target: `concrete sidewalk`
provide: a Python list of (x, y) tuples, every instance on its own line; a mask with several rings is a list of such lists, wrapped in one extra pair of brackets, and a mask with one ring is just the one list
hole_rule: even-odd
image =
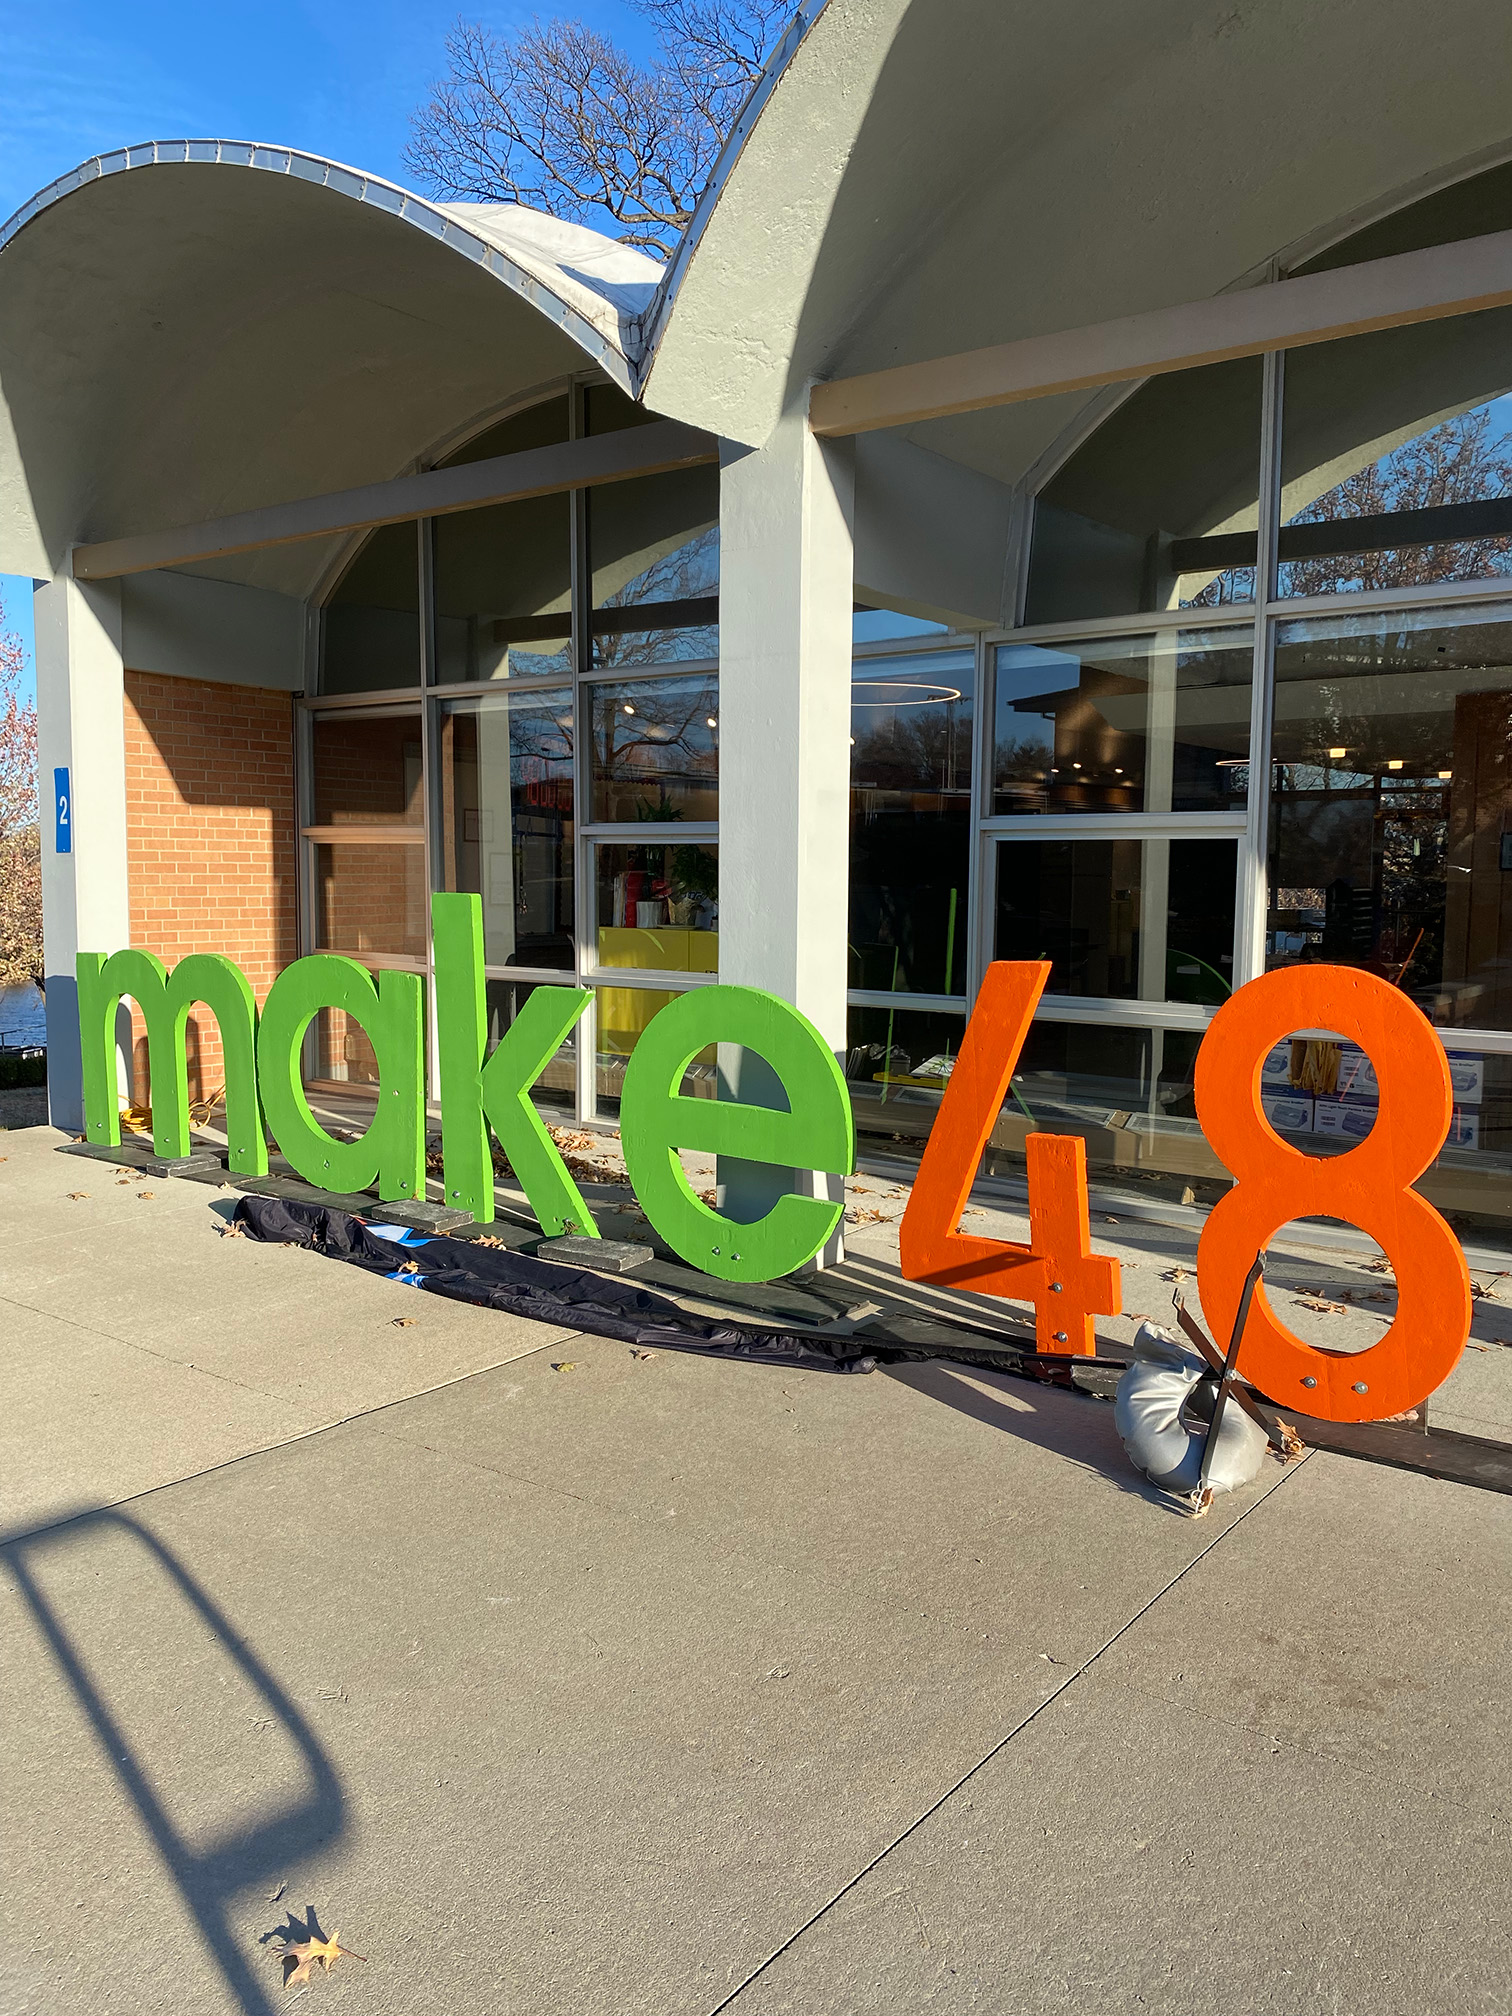
[[(0, 1344), (4, 1365), (0, 1781), (0, 2012), (442, 2011), (585, 2016), (888, 2012), (1459, 2012), (1508, 2006), (1508, 1500), (1317, 1454), (1192, 1523), (1137, 1484), (1102, 1402), (935, 1362), (857, 1378), (630, 1351), (412, 1293), (311, 1255), (215, 1236), (228, 1199), (197, 1184), (144, 1180), (53, 1152), (60, 1137), (40, 1128), (0, 1137)], [(285, 1993), (272, 1934), (307, 1906), (366, 1958)], [(887, 1215), (858, 1228), (858, 1269), (885, 1266)]]

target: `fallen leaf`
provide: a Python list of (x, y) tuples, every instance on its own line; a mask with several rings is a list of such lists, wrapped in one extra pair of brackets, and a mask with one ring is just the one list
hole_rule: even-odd
[(654, 1349), (640, 1349), (632, 1348), (631, 1354), (633, 1358), (643, 1361), (652, 1360), (657, 1354)]
[(484, 1247), (500, 1249), (505, 1245), (501, 1238), (490, 1235), (480, 1235), (472, 1243)]
[(149, 1191), (138, 1192), (139, 1199), (146, 1201), (150, 1201), (154, 1199), (156, 1193)]
[(1121, 1221), (1116, 1217), (1111, 1215), (1106, 1215), (1104, 1222), (1111, 1224), (1116, 1224)]
[(1166, 1280), (1180, 1282), (1189, 1278), (1189, 1270), (1179, 1265), (1166, 1271), (1161, 1278)]
[(285, 1977), (285, 1988), (311, 1980), (310, 1968), (318, 1962), (327, 1972), (338, 1957), (348, 1957), (363, 1961), (365, 1957), (339, 1946), (339, 1932), (335, 1932), (328, 1940), (312, 1939), (284, 1945), (282, 1958), (295, 1960), (297, 1964)]
[(392, 1319), (392, 1327), (410, 1327), (414, 1325), (417, 1320), (416, 1318), (405, 1316)]
[(281, 1899), (284, 1894), (287, 1887), (286, 1882), (281, 1882), (274, 1892), (270, 1893), (267, 1901), (275, 1903)]
[(226, 1238), (246, 1238), (245, 1229), (241, 1222), (233, 1220), (225, 1223), (221, 1228), (221, 1237)]
[(553, 1363), (551, 1369), (556, 1372), (569, 1372), (576, 1369), (576, 1361), (558, 1361)]
[(1298, 1298), (1298, 1306), (1324, 1313), (1346, 1313), (1344, 1304), (1312, 1296)]
[(67, 1193), (68, 1198), (75, 1201), (84, 1200), (88, 1198), (89, 1193), (75, 1192)]

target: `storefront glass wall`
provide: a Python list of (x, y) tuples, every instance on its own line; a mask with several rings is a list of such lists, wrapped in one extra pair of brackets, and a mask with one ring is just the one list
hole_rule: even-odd
[[(428, 524), (379, 529), (362, 542), (323, 608), (321, 690), (305, 713), (305, 909), (307, 946), (349, 952), (371, 964), (428, 968), (430, 890), (475, 892), (482, 901), (489, 1043), (499, 1041), (536, 984), (578, 984), (590, 989), (589, 1011), (543, 1075), (535, 1097), (564, 1118), (614, 1117), (626, 1062), (651, 1015), (676, 993), (718, 977), (718, 472), (700, 469), (445, 516)], [(646, 422), (648, 416), (611, 387), (574, 382), (478, 434), (447, 461), (477, 461)], [(324, 1017), (308, 1072), (353, 1083), (372, 1076), (363, 1034)], [(395, 686), (413, 689), (411, 705), (377, 709), (361, 701)], [(694, 1065), (688, 1089), (712, 1093), (713, 1076)]]

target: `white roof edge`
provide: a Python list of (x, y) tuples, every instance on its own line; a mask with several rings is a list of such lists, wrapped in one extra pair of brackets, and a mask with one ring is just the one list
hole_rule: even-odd
[(468, 228), (451, 208), (433, 202), (383, 178), (295, 148), (226, 139), (176, 139), (141, 143), (92, 157), (32, 196), (0, 228), (0, 255), (26, 226), (65, 198), (102, 177), (158, 165), (230, 166), (294, 176), (383, 210), (474, 261), (555, 324), (632, 396), (639, 391), (645, 318), (631, 315), (584, 285), (572, 288), (577, 300), (568, 299), (552, 275), (504, 252), (492, 235), (486, 237)]
[(650, 373), (682, 280), (728, 181), (763, 110), (804, 41), (828, 5), (830, 0), (802, 0), (768, 58), (761, 73), (733, 124), (657, 290), (642, 319), (639, 373), (642, 385)]

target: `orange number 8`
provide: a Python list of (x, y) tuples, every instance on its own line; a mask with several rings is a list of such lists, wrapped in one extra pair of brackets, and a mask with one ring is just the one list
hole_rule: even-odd
[[(1230, 1335), (1246, 1270), (1279, 1228), (1294, 1219), (1325, 1215), (1357, 1226), (1375, 1238), (1392, 1264), (1398, 1287), (1398, 1314), (1380, 1341), (1359, 1354), (1334, 1353), (1308, 1346), (1281, 1323), (1260, 1291), (1249, 1318), (1239, 1368), (1269, 1399), (1336, 1422), (1376, 1420), (1417, 1407), (1443, 1382), (1461, 1355), (1471, 1325), (1470, 1283), (1464, 1256), (1448, 1223), (1411, 1187), (1442, 1147), (1453, 1113), (1448, 1060), (1429, 1022), (1403, 994), (1376, 975), (1347, 968), (1314, 966), (1264, 975), (1239, 991), (1215, 1015), (1198, 1054), (1194, 1081), (1198, 1118), (1210, 1145), (1237, 1182), (1210, 1214), (1198, 1248), (1198, 1278), (1203, 1307), (1217, 1338)], [(1277, 1136), (1260, 1107), (1262, 1061), (1277, 1042), (1299, 1028), (1330, 1028), (1365, 1051), (1375, 1068), (1380, 1093), (1377, 1117), (1368, 1137), (1344, 1154), (1326, 1158), (1303, 1153)]]

